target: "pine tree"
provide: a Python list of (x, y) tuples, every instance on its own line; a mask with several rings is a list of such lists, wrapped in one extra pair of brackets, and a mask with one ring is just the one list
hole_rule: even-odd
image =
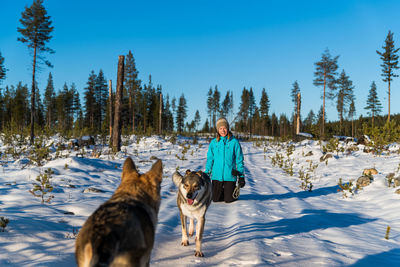
[(352, 84), (352, 82), (346, 74), (344, 70), (343, 69), (337, 81), (338, 90), (337, 101), (337, 109), (340, 122), (339, 124), (340, 126), (340, 134), (342, 134), (342, 128), (344, 116), (344, 114), (348, 112), (350, 104), (354, 99), (354, 95), (353, 91), (354, 87)]
[(209, 117), (209, 122), (212, 122), (213, 112), (213, 92), (212, 87), (210, 87), (208, 92), (207, 95), (207, 113)]
[(138, 107), (140, 102), (141, 88), (141, 81), (138, 77), (139, 73), (137, 69), (134, 57), (131, 51), (129, 51), (126, 57), (125, 68), (125, 79), (124, 86), (128, 96), (128, 100), (127, 111), (123, 111), (123, 114), (126, 114), (126, 116), (129, 116), (129, 119), (124, 119), (132, 125), (132, 132), (136, 131), (135, 130), (135, 125), (136, 121), (135, 117), (139, 115), (139, 111)]
[(162, 114), (163, 118), (163, 131), (170, 132), (172, 132), (174, 128), (173, 125), (173, 115), (171, 111), (171, 106), (169, 100), (169, 96), (168, 93), (165, 99), (164, 109)]
[(231, 114), (233, 108), (233, 104), (232, 99), (233, 101), (232, 92), (228, 90), (223, 101), (221, 105), (220, 113), (220, 117), (224, 117), (228, 119), (228, 115)]
[(293, 87), (291, 91), (291, 99), (294, 105), (294, 115), (293, 120), (294, 118), (293, 124), (295, 130), (297, 126), (297, 120), (296, 120), (298, 113), (297, 115), (298, 107), (298, 95), (300, 92), (300, 88), (298, 83), (297, 80), (292, 85)]
[(248, 124), (250, 129), (249, 129), (250, 134), (254, 133), (253, 132), (253, 128), (254, 128), (252, 124), (253, 124), (253, 118), (256, 112), (257, 108), (257, 107), (256, 103), (255, 98), (252, 87), (250, 87), (249, 94), (249, 108), (248, 112), (249, 116), (249, 120)]
[(55, 92), (52, 75), (50, 71), (49, 75), (46, 88), (45, 90), (44, 99), (45, 118), (47, 127), (50, 128), (54, 125), (54, 123), (56, 116), (54, 116), (55, 110), (56, 112), (55, 105)]
[[(15, 125), (16, 125), (18, 130), (21, 131), (28, 125), (28, 118), (30, 117), (29, 102), (28, 94), (28, 89), (27, 85), (23, 85), (20, 81), (14, 91), (13, 87), (10, 93), (11, 99), (9, 108), (10, 112), (10, 122)], [(12, 96), (14, 96), (13, 98), (12, 100)]]
[[(0, 129), (1, 131), (4, 127), (5, 105), (4, 98), (4, 96), (2, 95), (2, 91), (0, 87)], [(4, 56), (3, 58), (0, 51), (0, 86), (2, 82), (6, 77), (6, 72), (7, 70), (4, 65)]]
[(95, 88), (94, 92), (95, 98), (95, 110), (94, 114), (95, 126), (96, 131), (100, 131), (102, 128), (103, 122), (106, 116), (107, 107), (108, 89), (107, 83), (106, 79), (102, 70), (100, 69), (98, 74), (95, 80)]
[(199, 110), (196, 110), (195, 116), (194, 119), (194, 127), (197, 132), (198, 127), (200, 123), (201, 119), (200, 115)]
[(3, 58), (1, 52), (0, 51), (0, 84), (2, 83), (2, 79), (3, 81), (6, 77), (6, 74), (7, 70), (4, 65), (4, 60), (5, 62), (4, 56)]
[(22, 18), (19, 20), (23, 27), (16, 30), (23, 36), (17, 39), (23, 43), (27, 43), (28, 48), (31, 49), (33, 56), (33, 61), (32, 65), (33, 69), (32, 76), (31, 105), (31, 122), (30, 141), (32, 145), (34, 142), (34, 130), (35, 98), (36, 95), (35, 90), (36, 81), (35, 80), (36, 68), (38, 63), (42, 62), (51, 67), (51, 63), (42, 56), (40, 55), (45, 52), (54, 53), (53, 50), (46, 46), (46, 43), (53, 37), (50, 35), (54, 28), (51, 24), (50, 16), (47, 16), (47, 12), (43, 5), (43, 0), (34, 0), (32, 5), (29, 7), (25, 7), (25, 10), (22, 14)]
[(92, 70), (91, 74), (90, 74), (87, 82), (87, 86), (85, 89), (84, 93), (84, 97), (85, 103), (84, 102), (85, 112), (84, 119), (85, 123), (84, 125), (89, 128), (93, 131), (95, 126), (95, 114), (96, 104), (95, 89), (95, 85), (97, 77), (93, 70)]
[(300, 89), (299, 85), (297, 81), (296, 81), (291, 85), (293, 86), (291, 92), (291, 99), (294, 105), (294, 113), (296, 113), (297, 109), (297, 95), (300, 91)]
[(369, 110), (368, 113), (372, 118), (372, 127), (374, 127), (374, 119), (375, 115), (379, 115), (381, 113), (382, 109), (382, 107), (377, 94), (377, 88), (375, 82), (373, 81), (370, 89), (366, 104), (368, 105), (363, 109)]
[(220, 93), (218, 89), (217, 85), (216, 85), (213, 92), (212, 103), (213, 122), (213, 126), (214, 124), (215, 126), (217, 119), (216, 117), (220, 110)]
[(269, 118), (269, 114), (270, 102), (268, 95), (265, 88), (263, 88), (261, 93), (260, 104), (259, 102), (260, 110), (260, 115), (262, 122), (263, 126), (263, 130), (264, 134), (268, 134), (266, 133), (266, 129), (268, 129)]
[(187, 116), (187, 105), (186, 100), (184, 96), (184, 94), (183, 93), (179, 99), (179, 101), (176, 114), (176, 121), (177, 129), (178, 133), (182, 133), (185, 124), (185, 120)]
[(305, 128), (310, 129), (311, 129), (311, 127), (315, 122), (315, 115), (313, 111), (314, 110), (310, 110), (310, 111), (305, 119), (304, 118), (303, 124)]
[(248, 121), (249, 123), (249, 119), (250, 99), (250, 92), (244, 87), (242, 91), (241, 100), (241, 102), (239, 106), (239, 110), (238, 114), (239, 120), (239, 125), (241, 125), (240, 130), (244, 130), (244, 126), (247, 130), (249, 128)]
[(400, 48), (394, 48), (393, 32), (389, 31), (385, 41), (385, 46), (382, 46), (384, 52), (376, 51), (379, 56), (383, 62), (381, 65), (382, 69), (382, 73), (381, 76), (385, 77), (382, 79), (384, 82), (388, 82), (388, 122), (390, 121), (391, 95), (391, 82), (394, 78), (399, 76), (393, 72), (400, 67), (398, 65), (398, 60), (399, 56), (397, 54)]
[(354, 101), (354, 97), (351, 101), (350, 105), (349, 106), (349, 110), (348, 115), (352, 122), (352, 136), (354, 136), (354, 118), (356, 114), (356, 110)]
[[(322, 56), (321, 60), (315, 63), (316, 69), (314, 73), (315, 78), (314, 83), (315, 86), (323, 86), (323, 96), (322, 115), (321, 136), (324, 137), (324, 131), (326, 118), (325, 117), (325, 101), (326, 97), (333, 98), (333, 92), (335, 89), (335, 83), (337, 72), (338, 67), (337, 62), (339, 56), (332, 58), (330, 54), (328, 49), (326, 49)], [(326, 89), (327, 88), (331, 89), (327, 94)]]
[(35, 103), (35, 122), (39, 127), (43, 128), (45, 124), (45, 120), (43, 110), (44, 112), (43, 102), (42, 104), (40, 93), (37, 85), (35, 86), (38, 90), (36, 90)]

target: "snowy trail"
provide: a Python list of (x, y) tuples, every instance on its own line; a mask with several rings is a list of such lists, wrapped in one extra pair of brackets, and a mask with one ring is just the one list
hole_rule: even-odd
[[(163, 160), (164, 172), (161, 193), (162, 197), (155, 243), (151, 259), (151, 266), (330, 266), (397, 266), (400, 261), (400, 222), (398, 212), (400, 208), (400, 195), (394, 193), (399, 187), (388, 187), (386, 176), (394, 172), (396, 177), (400, 177), (400, 146), (394, 148), (394, 152), (379, 156), (363, 152), (362, 147), (354, 153), (336, 155), (327, 162), (320, 162), (321, 146), (315, 140), (295, 144), (295, 149), (292, 155), (294, 175), (290, 176), (277, 166), (272, 166), (271, 157), (278, 153), (284, 155), (288, 144), (241, 142), (245, 157), (246, 186), (241, 191), (240, 200), (233, 203), (212, 203), (207, 213), (202, 249), (205, 258), (195, 257), (194, 236), (189, 239), (190, 245), (186, 247), (181, 246), (181, 229), (178, 209), (176, 205), (176, 188), (170, 176), (178, 169), (182, 174), (186, 169), (204, 170), (209, 140), (203, 138), (196, 145), (191, 139), (180, 137), (176, 145), (159, 137), (148, 137), (137, 141), (133, 137), (128, 146), (124, 147), (125, 151), (114, 158), (106, 155), (99, 159), (72, 155), (47, 162), (43, 167), (31, 166), (22, 170), (23, 162), (2, 162), (0, 180), (0, 215), (11, 220), (5, 232), (0, 232), (1, 253), (0, 266), (75, 266), (74, 252), (75, 234), (87, 218), (96, 208), (110, 197), (120, 182), (122, 164), (127, 156), (131, 156), (141, 172), (147, 171), (154, 161), (154, 156)], [(28, 192), (39, 172), (50, 167), (55, 173), (52, 179), (54, 199), (51, 204), (44, 205)], [(378, 171), (371, 184), (348, 198), (343, 198), (342, 192), (338, 192), (338, 180), (348, 181), (357, 179), (365, 168), (375, 167)], [(312, 174), (313, 191), (309, 192), (300, 188), (299, 169), (310, 165), (310, 161), (318, 166)], [(387, 226), (391, 226), (390, 239), (384, 239)], [(100, 192), (83, 192), (88, 188), (100, 189)], [(313, 155), (304, 157), (310, 150)]]
[[(362, 201), (356, 201), (348, 208), (349, 202), (342, 199), (337, 191), (337, 184), (323, 184), (323, 178), (317, 179), (315, 189), (310, 193), (299, 188), (300, 182), (299, 178), (287, 176), (281, 169), (272, 166), (269, 158), (265, 158), (263, 151), (252, 148), (252, 143), (242, 143), (245, 159), (246, 186), (241, 191), (240, 200), (231, 204), (219, 203), (212, 203), (207, 213), (203, 246), (204, 258), (194, 258), (194, 237), (189, 247), (181, 247), (180, 242), (180, 229), (179, 214), (175, 200), (176, 189), (165, 194), (160, 211), (160, 220), (157, 232), (156, 242), (151, 262), (153, 266), (294, 266), (347, 266), (362, 258), (367, 254), (387, 249), (393, 245), (385, 248), (379, 247), (384, 233), (377, 236), (376, 232), (365, 232), (369, 228), (378, 228), (385, 229), (385, 224), (377, 225), (376, 218), (367, 212), (376, 208), (376, 203), (366, 203)], [(375, 244), (370, 240), (381, 239)], [(205, 165), (205, 161), (201, 163), (197, 162), (201, 167)], [(356, 214), (354, 206), (359, 206)], [(377, 262), (382, 260), (378, 255)]]

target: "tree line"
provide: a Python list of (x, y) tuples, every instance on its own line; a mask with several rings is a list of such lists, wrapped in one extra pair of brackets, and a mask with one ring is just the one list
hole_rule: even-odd
[[(297, 128), (321, 138), (333, 135), (355, 135), (360, 133), (360, 123), (366, 120), (361, 116), (356, 120), (354, 85), (346, 71), (342, 69), (339, 74), (338, 56), (332, 56), (327, 48), (323, 53), (320, 60), (315, 62), (314, 85), (322, 89), (322, 106), (316, 115), (312, 109), (304, 119), (300, 118), (301, 102), (301, 92), (299, 83), (294, 81), (290, 93), (290, 99), (293, 103), (293, 111), (290, 118), (285, 114), (270, 114), (270, 100), (266, 89), (262, 88), (260, 100), (256, 101), (252, 87), (244, 87), (241, 93), (238, 111), (234, 112), (233, 92), (228, 90), (223, 98), (217, 85), (208, 89), (206, 102), (207, 116), (204, 125), (200, 127), (200, 113), (197, 109), (192, 122), (187, 121), (187, 103), (184, 93), (178, 98), (163, 94), (161, 85), (153, 86), (151, 74), (145, 84), (139, 79), (134, 56), (130, 50), (125, 58), (123, 89), (121, 103), (121, 119), (124, 133), (154, 133), (191, 132), (200, 130), (206, 132), (214, 131), (215, 123), (218, 117), (226, 117), (236, 131), (262, 135), (281, 136), (295, 136)], [(36, 70), (39, 65), (53, 66), (46, 58), (44, 53), (55, 53), (48, 45), (54, 28), (45, 8), (42, 0), (34, 0), (31, 6), (25, 8), (20, 20), (21, 26), (17, 30), (20, 34), (18, 41), (26, 44), (32, 55), (32, 81), (30, 91), (27, 85), (20, 82), (16, 85), (7, 86), (0, 91), (0, 130), (11, 129), (21, 132), (28, 130), (33, 143), (35, 127), (50, 132), (59, 132), (66, 135), (99, 134), (107, 135), (114, 111), (112, 107), (115, 100), (115, 94), (112, 90), (111, 80), (107, 80), (101, 69), (89, 73), (86, 86), (83, 90), (83, 103), (74, 82), (70, 85), (64, 84), (63, 89), (55, 90), (53, 82), (53, 73), (49, 73), (43, 96), (40, 95), (36, 78)], [(388, 83), (388, 113), (386, 122), (390, 122), (391, 81), (398, 76), (395, 72), (398, 67), (398, 49), (394, 45), (393, 34), (390, 30), (381, 51), (376, 51), (382, 61), (382, 73), (383, 81)], [(383, 122), (380, 116), (383, 106), (378, 99), (376, 83), (372, 80), (365, 109), (370, 117), (369, 123), (380, 126)], [(334, 101), (338, 114), (338, 121), (327, 122), (325, 111), (326, 101)], [(0, 52), (0, 85), (6, 77), (5, 59)]]

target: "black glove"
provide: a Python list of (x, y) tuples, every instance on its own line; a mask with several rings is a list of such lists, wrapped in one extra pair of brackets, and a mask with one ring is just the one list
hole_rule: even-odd
[(245, 180), (243, 175), (241, 176), (240, 176), (238, 180), (238, 185), (241, 187), (239, 188), (243, 188), (245, 185)]

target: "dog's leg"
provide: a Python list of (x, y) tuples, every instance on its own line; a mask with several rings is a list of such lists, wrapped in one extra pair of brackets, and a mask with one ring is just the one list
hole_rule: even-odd
[(205, 217), (202, 217), (198, 219), (196, 226), (196, 249), (195, 256), (198, 257), (204, 257), (204, 255), (201, 251), (201, 245), (204, 228), (205, 222)]
[(182, 229), (182, 240), (181, 245), (186, 246), (190, 245), (189, 244), (187, 233), (187, 219), (185, 215), (184, 216), (182, 212), (180, 214)]
[(192, 218), (190, 218), (189, 231), (189, 236), (192, 237), (194, 233), (194, 219)]

